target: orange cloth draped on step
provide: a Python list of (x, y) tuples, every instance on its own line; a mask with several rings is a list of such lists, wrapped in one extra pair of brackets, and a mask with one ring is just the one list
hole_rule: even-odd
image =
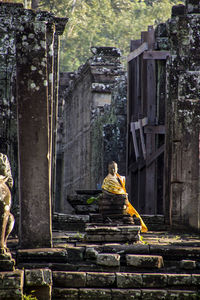
[(124, 176), (120, 176), (117, 172), (116, 177), (110, 174), (107, 175), (103, 181), (102, 188), (103, 189), (111, 193), (118, 194), (125, 194), (127, 198), (127, 207), (126, 212), (130, 214), (131, 216), (135, 215), (136, 217), (140, 219), (142, 229), (140, 230), (143, 232), (147, 232), (148, 230), (141, 217), (139, 214), (131, 204), (128, 200), (128, 197), (126, 192), (125, 183), (125, 178)]

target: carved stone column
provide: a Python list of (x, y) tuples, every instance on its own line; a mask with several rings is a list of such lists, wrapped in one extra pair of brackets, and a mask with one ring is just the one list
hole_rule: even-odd
[(18, 112), (19, 169), (20, 168), (19, 180), (20, 184), (20, 245), (24, 248), (51, 247), (52, 243), (51, 220), (50, 167), (49, 139), (48, 98), (47, 46), (46, 26), (45, 22), (35, 20), (35, 12), (26, 10), (21, 18), (19, 29), (17, 36), (17, 90)]

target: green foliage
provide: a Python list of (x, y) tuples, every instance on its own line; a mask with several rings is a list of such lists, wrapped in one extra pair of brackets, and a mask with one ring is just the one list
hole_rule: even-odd
[(53, 12), (56, 16), (65, 17), (70, 17), (61, 41), (61, 71), (75, 71), (81, 64), (85, 63), (86, 59), (91, 56), (90, 49), (91, 46), (112, 46), (120, 48), (124, 56), (128, 55), (130, 40), (139, 39), (141, 31), (146, 31), (149, 25), (155, 25), (159, 23), (164, 22), (170, 17), (172, 5), (183, 3), (183, 1), (173, 0), (39, 0), (39, 9), (46, 10)]
[(24, 294), (23, 296), (23, 300), (37, 300), (37, 298), (36, 297), (32, 295), (28, 295)]
[(87, 200), (87, 204), (91, 204), (95, 201), (98, 201), (99, 200), (99, 196), (97, 197), (91, 197), (88, 199)]

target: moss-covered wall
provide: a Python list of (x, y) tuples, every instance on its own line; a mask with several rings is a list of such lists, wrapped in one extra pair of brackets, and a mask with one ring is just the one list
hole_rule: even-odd
[[(80, 67), (78, 71), (73, 74), (66, 75), (62, 73), (62, 78), (66, 78), (66, 84), (65, 80), (61, 80), (61, 88), (60, 101), (65, 101), (64, 110), (64, 114), (61, 118), (63, 123), (62, 137), (63, 153), (63, 167), (62, 194), (64, 198), (68, 195), (79, 189), (97, 189), (97, 184), (101, 184), (103, 178), (105, 161), (106, 158), (104, 140), (104, 125), (112, 123), (113, 124), (117, 123), (116, 112), (114, 108), (116, 99), (111, 101), (111, 92), (116, 84), (123, 79), (124, 71), (120, 62), (120, 53), (118, 49), (110, 47), (92, 47), (93, 56), (87, 61), (85, 65)], [(125, 105), (125, 101), (122, 103)]]
[(200, 29), (200, 8), (199, 1), (193, 0), (187, 0), (185, 6), (174, 7), (172, 11), (172, 18), (167, 22), (170, 50), (171, 54), (167, 64), (167, 95), (166, 118), (166, 166), (167, 170), (166, 175), (167, 179), (166, 192), (169, 196), (170, 202), (170, 221), (173, 226), (189, 226), (199, 230), (200, 226), (200, 152), (199, 144), (200, 140), (200, 65), (199, 55), (200, 51), (199, 35)]

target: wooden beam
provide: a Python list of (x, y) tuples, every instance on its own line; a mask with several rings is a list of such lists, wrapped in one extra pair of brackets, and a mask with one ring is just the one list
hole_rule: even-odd
[(155, 152), (150, 156), (146, 162), (146, 165), (147, 167), (151, 165), (158, 157), (159, 156), (164, 152), (165, 145), (162, 145), (161, 147), (156, 150), (156, 152)]
[(148, 134), (147, 133), (161, 134), (165, 134), (165, 125), (154, 125), (156, 126), (151, 125), (147, 125), (144, 129), (144, 133)]
[(137, 142), (136, 135), (135, 126), (133, 122), (131, 124), (131, 129), (133, 140), (134, 147), (136, 159), (137, 161), (139, 157), (139, 152)]
[(148, 50), (148, 44), (145, 42), (135, 50), (129, 54), (127, 58), (127, 62), (129, 62), (135, 58), (140, 55), (145, 51)]
[(145, 160), (146, 158), (146, 150), (144, 136), (142, 122), (142, 118), (141, 120), (140, 118), (139, 123), (140, 137), (141, 141), (143, 156)]
[(166, 59), (170, 54), (170, 52), (168, 51), (145, 51), (143, 54), (143, 59), (149, 60), (147, 59), (162, 60), (166, 60)]
[(137, 130), (140, 128), (140, 121), (143, 128), (145, 126), (148, 124), (148, 118), (146, 117), (142, 119), (139, 119), (139, 120), (135, 122), (131, 122), (131, 124), (134, 123), (134, 127), (136, 131)]

